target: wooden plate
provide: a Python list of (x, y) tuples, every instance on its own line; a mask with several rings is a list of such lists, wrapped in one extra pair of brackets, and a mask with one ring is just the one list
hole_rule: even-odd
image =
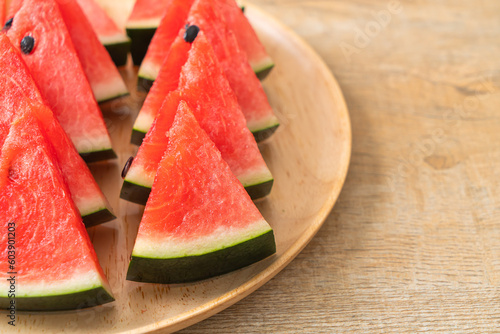
[[(110, 304), (83, 310), (51, 313), (31, 313), (19, 312), (15, 332), (60, 332), (64, 330), (74, 333), (137, 333), (165, 329), (175, 331), (207, 318), (240, 300), (264, 284), (280, 271), (303, 249), (319, 229), (335, 203), (345, 179), (349, 163), (351, 146), (351, 133), (348, 113), (340, 88), (327, 67), (314, 51), (289, 30), (268, 16), (249, 5), (245, 11), (277, 65), (263, 83), (272, 105), (282, 124), (272, 138), (261, 146), (262, 153), (275, 178), (275, 184), (270, 197), (258, 203), (259, 209), (274, 229), (277, 243), (277, 254), (250, 267), (213, 279), (194, 284), (174, 285), (141, 284), (124, 280), (143, 207), (117, 199), (121, 185), (120, 170), (127, 158), (135, 153), (136, 148), (129, 141), (133, 122), (145, 95), (135, 92), (136, 70), (130, 67), (122, 71), (132, 93), (130, 97), (104, 105), (103, 110), (120, 160), (90, 167), (116, 211), (118, 220), (89, 229), (98, 256), (112, 286), (116, 301)], [(0, 331), (8, 330), (7, 321), (0, 321)], [(104, 1), (111, 6), (121, 2)]]

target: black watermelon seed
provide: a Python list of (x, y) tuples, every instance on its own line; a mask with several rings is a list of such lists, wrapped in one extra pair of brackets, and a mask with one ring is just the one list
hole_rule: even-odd
[(126, 176), (129, 170), (131, 165), (134, 158), (132, 155), (127, 161), (121, 173), (121, 177), (124, 179)]
[(199, 31), (200, 30), (198, 26), (194, 25), (190, 25), (186, 30), (183, 37), (186, 42), (191, 43), (195, 40)]
[(241, 10), (244, 14), (245, 10), (245, 6), (242, 6), (241, 9)]
[(12, 26), (13, 22), (13, 17), (8, 20), (6, 22), (2, 30), (7, 30)]
[(24, 54), (29, 54), (31, 53), (33, 49), (35, 44), (35, 40), (32, 36), (28, 35), (22, 39), (20, 44), (21, 50)]

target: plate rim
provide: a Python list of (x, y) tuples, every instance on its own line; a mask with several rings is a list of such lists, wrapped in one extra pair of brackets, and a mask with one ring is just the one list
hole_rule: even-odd
[(344, 129), (346, 137), (345, 146), (346, 156), (343, 165), (339, 168), (341, 177), (336, 184), (338, 188), (334, 188), (311, 224), (304, 232), (277, 260), (243, 284), (213, 300), (174, 317), (165, 319), (121, 333), (125, 334), (148, 333), (168, 330), (170, 332), (181, 330), (204, 320), (233, 305), (258, 289), (284, 269), (309, 243), (321, 228), (334, 206), (344, 186), (350, 164), (352, 152), (352, 128), (349, 113), (343, 92), (337, 80), (322, 58), (317, 53), (314, 49), (291, 29), (269, 14), (252, 4), (245, 3), (245, 9), (255, 13), (274, 25), (279, 26), (296, 43), (307, 52), (318, 66), (322, 67), (322, 71), (336, 89), (335, 94), (339, 94), (340, 113), (346, 124)]

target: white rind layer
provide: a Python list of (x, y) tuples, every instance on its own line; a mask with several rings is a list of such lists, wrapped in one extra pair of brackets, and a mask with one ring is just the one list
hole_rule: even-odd
[[(162, 238), (155, 238), (154, 240), (144, 237), (139, 234), (133, 249), (132, 256), (137, 257), (164, 259), (202, 255), (233, 246), (264, 234), (272, 230), (268, 223), (263, 219), (243, 228), (219, 228), (209, 235), (184, 239), (170, 235), (166, 235)], [(202, 222), (203, 224), (208, 222)]]
[[(273, 179), (272, 174), (266, 166), (262, 166), (259, 170), (250, 170), (246, 173), (237, 175), (238, 180), (241, 182), (244, 187), (250, 186), (263, 183), (269, 181)], [(128, 182), (145, 187), (150, 188), (152, 187), (155, 177), (155, 173), (148, 173), (140, 168), (132, 166), (127, 173), (125, 180)]]
[(116, 33), (118, 34), (107, 36), (99, 36), (99, 38), (100, 42), (104, 45), (112, 45), (117, 44), (126, 43), (130, 42), (130, 38), (127, 36), (121, 33)]
[(157, 28), (159, 25), (161, 21), (161, 17), (157, 18), (143, 19), (138, 20), (128, 21), (126, 24), (126, 29), (135, 29), (139, 30), (142, 29), (146, 29)]
[[(38, 277), (30, 282), (26, 282), (20, 273), (16, 275), (16, 287), (15, 292), (16, 298), (31, 297), (38, 297), (62, 295), (70, 294), (89, 290), (102, 287), (111, 294), (111, 290), (108, 283), (100, 277), (101, 276), (95, 271), (84, 273), (76, 272), (69, 278), (62, 280), (58, 280), (46, 279), (42, 276)], [(8, 280), (9, 276), (2, 275), (2, 288), (0, 293), (0, 297), (8, 297), (7, 292), (9, 291), (10, 283)]]
[(161, 68), (160, 66), (156, 66), (153, 62), (143, 61), (139, 69), (138, 76), (145, 79), (153, 81), (156, 79), (159, 73)]
[(94, 136), (89, 136), (89, 138), (71, 138), (73, 143), (80, 154), (89, 153), (100, 151), (108, 150), (112, 149), (112, 146), (110, 138), (106, 133), (106, 135)]
[(114, 76), (108, 77), (106, 81), (104, 81), (97, 83), (93, 83), (91, 88), (95, 97), (98, 102), (102, 102), (108, 100), (121, 96), (128, 94), (128, 90), (122, 78), (118, 75), (119, 76)]

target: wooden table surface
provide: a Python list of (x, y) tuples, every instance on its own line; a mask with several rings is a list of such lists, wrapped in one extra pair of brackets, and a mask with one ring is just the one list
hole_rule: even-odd
[(500, 140), (500, 42), (500, 1), (432, 0), (395, 1), (363, 0), (252, 0), (251, 2), (279, 19), (307, 41), (322, 57), (338, 80), (345, 96), (352, 120), (353, 140), (352, 160), (346, 183), (335, 207), (316, 237), (289, 266), (255, 293), (211, 318), (185, 329), (181, 333), (323, 333), (389, 333), (418, 332), (465, 333), (500, 332), (500, 150), (497, 144)]

